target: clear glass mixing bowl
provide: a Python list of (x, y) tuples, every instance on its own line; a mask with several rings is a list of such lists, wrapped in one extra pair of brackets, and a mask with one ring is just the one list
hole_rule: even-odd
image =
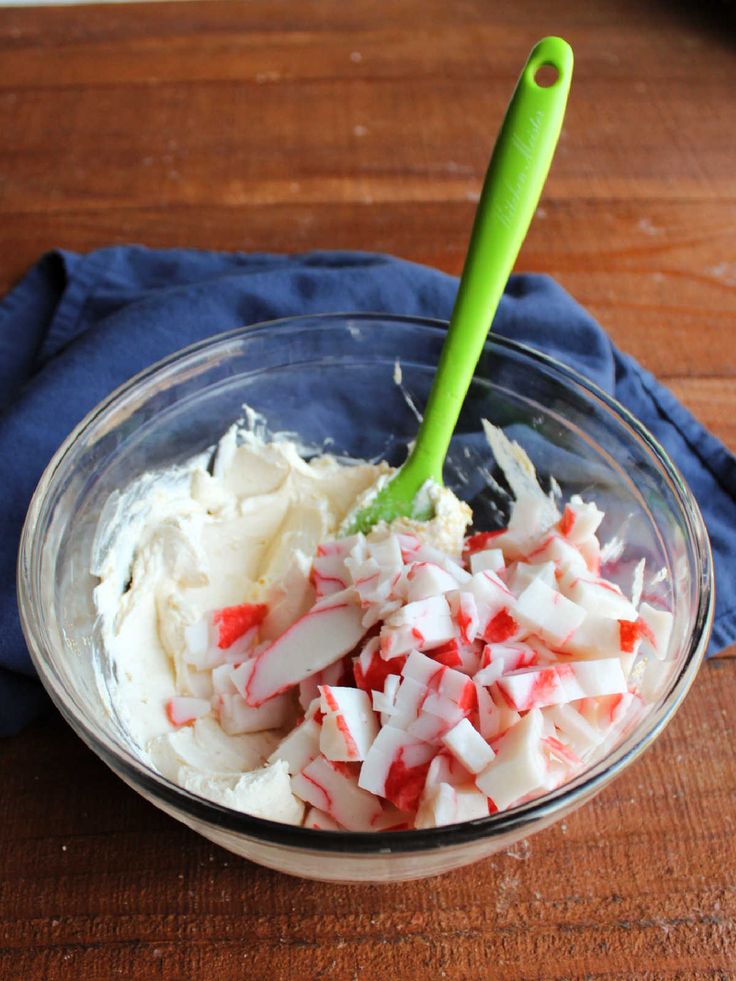
[[(482, 859), (563, 817), (595, 794), (638, 757), (670, 720), (693, 680), (708, 644), (713, 604), (712, 564), (707, 536), (697, 505), (667, 455), (635, 419), (605, 394), (562, 365), (511, 341), (496, 337), (486, 344), (457, 429), (446, 466), (446, 482), (473, 506), (477, 529), (498, 526), (505, 507), (488, 487), (489, 452), (480, 434), (482, 417), (500, 426), (526, 448), (544, 482), (554, 475), (565, 493), (589, 493), (606, 512), (602, 540), (623, 528), (628, 545), (611, 578), (630, 578), (635, 560), (646, 556), (648, 570), (665, 570), (654, 590), (675, 611), (671, 661), (649, 684), (652, 709), (576, 780), (531, 802), (479, 820), (432, 830), (380, 833), (328, 832), (293, 827), (245, 815), (192, 795), (150, 769), (117, 721), (107, 690), (108, 667), (93, 603), (94, 580), (89, 571), (91, 545), (102, 506), (111, 491), (123, 488), (144, 472), (181, 462), (212, 445), (241, 414), (244, 402), (265, 415), (272, 429), (296, 432), (304, 443), (322, 445), (331, 436), (328, 450), (352, 456), (400, 463), (418, 424), (410, 403), (422, 407), (428, 395), (446, 324), (373, 314), (301, 317), (235, 330), (189, 348), (139, 374), (88, 415), (58, 450), (39, 483), (24, 528), (19, 556), (18, 589), (22, 624), (36, 668), (51, 697), (74, 730), (122, 779), (158, 807), (220, 845), (265, 866), (297, 875), (332, 881), (391, 881), (433, 875)], [(400, 387), (394, 370), (398, 358), (402, 370)]]

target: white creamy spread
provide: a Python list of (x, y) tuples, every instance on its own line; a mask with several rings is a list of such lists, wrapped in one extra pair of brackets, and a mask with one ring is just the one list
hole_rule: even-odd
[[(292, 824), (301, 822), (304, 806), (291, 792), (288, 771), (281, 761), (262, 767), (284, 730), (229, 736), (212, 715), (199, 719), (191, 725), (176, 728), (167, 717), (164, 704), (174, 695), (208, 698), (212, 695), (211, 672), (194, 670), (184, 659), (184, 631), (211, 609), (250, 602), (268, 604), (269, 613), (260, 630), (261, 640), (272, 640), (312, 605), (315, 595), (307, 576), (317, 544), (335, 536), (350, 510), (393, 471), (387, 464), (349, 463), (324, 453), (305, 461), (293, 440), (276, 438), (267, 443), (252, 432), (232, 427), (218, 443), (210, 473), (207, 453), (173, 469), (145, 475), (106, 503), (97, 532), (91, 571), (101, 580), (94, 593), (112, 676), (110, 697), (122, 724), (141, 755), (168, 778), (196, 794), (244, 812)], [(422, 539), (451, 554), (459, 555), (472, 512), (448, 490), (436, 487), (430, 490), (437, 517), (421, 526), (407, 519), (396, 523), (397, 530), (421, 531)]]

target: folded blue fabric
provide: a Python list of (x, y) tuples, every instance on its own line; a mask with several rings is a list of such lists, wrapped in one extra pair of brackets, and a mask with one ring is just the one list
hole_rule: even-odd
[[(58, 445), (89, 410), (119, 384), (144, 367), (186, 345), (233, 327), (295, 314), (344, 311), (385, 312), (449, 319), (458, 279), (432, 269), (384, 255), (349, 252), (320, 252), (296, 256), (212, 253), (187, 250), (156, 251), (132, 246), (102, 249), (85, 256), (59, 251), (46, 254), (0, 305), (0, 456), (6, 463), (0, 496), (0, 734), (16, 731), (44, 705), (19, 625), (15, 589), (16, 554), (23, 519), (38, 479)], [(531, 345), (571, 365), (627, 406), (652, 432), (682, 471), (703, 511), (714, 549), (718, 594), (711, 654), (736, 640), (736, 459), (632, 358), (617, 351), (597, 323), (549, 277), (537, 275), (512, 276), (494, 322), (495, 331)]]

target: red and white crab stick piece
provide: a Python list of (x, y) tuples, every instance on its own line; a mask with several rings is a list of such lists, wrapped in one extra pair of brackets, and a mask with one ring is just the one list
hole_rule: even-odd
[(396, 592), (402, 591), (407, 602), (415, 602), (441, 595), (449, 591), (458, 589), (458, 582), (453, 576), (437, 564), (428, 562), (416, 562), (407, 567), (403, 577), (403, 583), (397, 583)]
[(441, 714), (433, 713), (423, 710), (406, 728), (407, 734), (429, 744), (438, 745), (446, 733), (464, 717), (463, 711), (453, 703), (443, 699), (443, 707), (446, 711)]
[(383, 691), (385, 680), (389, 675), (399, 674), (406, 660), (406, 655), (401, 655), (396, 658), (387, 660), (381, 657), (380, 650), (380, 641), (378, 637), (372, 637), (365, 645), (353, 663), (354, 676), (357, 687), (367, 691)]
[(640, 616), (639, 624), (641, 629), (642, 641), (645, 650), (650, 651), (660, 660), (664, 660), (667, 656), (673, 623), (673, 615), (667, 611), (659, 610), (644, 602), (640, 606), (639, 612)]
[(453, 786), (467, 786), (472, 783), (472, 776), (459, 762), (455, 757), (442, 747), (433, 758), (427, 772), (425, 788), (440, 783), (447, 783)]
[[(407, 678), (469, 711), (475, 707), (476, 699), (475, 686), (470, 678), (458, 671), (436, 662), (415, 649), (409, 656), (402, 670), (402, 677)], [(429, 710), (430, 695), (425, 699), (422, 707)]]
[(498, 573), (505, 568), (505, 561), (502, 550), (497, 548), (492, 548), (474, 552), (469, 555), (470, 570), (473, 575), (487, 570)]
[(530, 644), (521, 642), (488, 644), (484, 646), (481, 657), (481, 669), (474, 675), (473, 680), (478, 683), (489, 685), (498, 677), (504, 674), (521, 669), (534, 666), (539, 661), (539, 653)]
[[(566, 653), (586, 657), (607, 657), (627, 655), (634, 655), (638, 650), (643, 634), (642, 622), (638, 620), (614, 619), (602, 616), (594, 612), (588, 612), (580, 626), (559, 645), (559, 649)], [(629, 665), (633, 658), (628, 658)]]
[(346, 564), (351, 552), (359, 543), (364, 544), (364, 536), (360, 534), (347, 538), (328, 542), (318, 545), (316, 555), (312, 562), (310, 578), (318, 597), (323, 597), (344, 590), (350, 583), (350, 575)]
[(460, 721), (448, 732), (442, 738), (442, 742), (447, 749), (470, 773), (477, 774), (483, 770), (493, 761), (495, 754), (488, 744), (467, 718)]
[(359, 561), (348, 559), (346, 563), (352, 584), (355, 589), (364, 610), (370, 610), (372, 614), (377, 607), (383, 607), (388, 603), (391, 592), (392, 580), (383, 577), (381, 567), (373, 558), (369, 557)]
[(254, 659), (254, 668), (246, 687), (246, 699), (250, 705), (257, 707), (270, 698), (292, 687), (305, 678), (327, 667), (354, 649), (366, 632), (362, 624), (362, 612), (348, 590), (325, 597)]
[(445, 783), (439, 783), (427, 787), (422, 797), (415, 819), (415, 827), (419, 829), (437, 827), (487, 817), (489, 813), (488, 801), (485, 795), (472, 786), (461, 788)]
[(481, 685), (476, 685), (478, 705), (477, 714), (477, 729), (485, 740), (492, 740), (504, 733), (519, 721), (520, 714), (510, 707), (499, 691), (492, 689), (488, 689)]
[(268, 758), (267, 762), (272, 763), (278, 760), (286, 761), (289, 772), (293, 776), (301, 771), (314, 759), (320, 754), (320, 739), (321, 725), (313, 718), (305, 718), (303, 722), (295, 728), (281, 741)]
[(353, 680), (352, 667), (349, 657), (345, 656), (322, 670), (299, 682), (298, 688), (299, 694), (299, 703), (305, 712), (314, 699), (320, 699), (320, 686), (327, 685), (343, 685)]
[(291, 699), (286, 695), (280, 695), (257, 707), (250, 706), (245, 699), (245, 690), (254, 668), (254, 660), (247, 660), (238, 666), (223, 665), (213, 671), (213, 685), (215, 692), (212, 704), (223, 730), (229, 735), (238, 735), (262, 731), (279, 727), (287, 723), (293, 715)]
[(304, 818), (303, 825), (306, 828), (334, 831), (341, 830), (339, 824), (327, 813), (315, 807), (310, 807), (307, 811)]
[(595, 660), (572, 662), (523, 669), (504, 675), (495, 683), (511, 707), (521, 713), (531, 709), (566, 703), (583, 698), (626, 693), (627, 681), (619, 658), (606, 658)]
[(509, 568), (508, 584), (511, 591), (516, 597), (520, 596), (533, 580), (539, 578), (548, 586), (553, 589), (557, 588), (555, 564), (551, 561), (540, 563), (528, 563), (521, 560), (512, 564)]
[(559, 533), (551, 533), (542, 543), (526, 555), (526, 561), (541, 564), (551, 561), (555, 568), (557, 575), (586, 575), (590, 573), (587, 563), (578, 546), (572, 544)]
[(573, 576), (564, 578), (560, 583), (560, 590), (571, 600), (586, 610), (611, 618), (636, 620), (637, 614), (636, 609), (633, 605), (616, 585), (603, 579), (593, 578), (588, 571), (585, 576)]
[(206, 715), (210, 712), (211, 707), (210, 700), (184, 696), (174, 696), (166, 702), (165, 711), (170, 722), (177, 727), (189, 724)]
[(575, 753), (582, 758), (588, 755), (602, 742), (604, 735), (599, 729), (594, 726), (573, 706), (569, 704), (563, 704), (545, 709), (543, 713), (548, 720), (552, 721), (556, 729)]
[(371, 536), (369, 547), (370, 556), (377, 562), (381, 569), (383, 578), (393, 578), (398, 575), (404, 563), (401, 542), (398, 536), (388, 533), (381, 538), (377, 537), (375, 530)]
[(561, 645), (572, 636), (586, 618), (586, 611), (549, 586), (540, 579), (534, 579), (519, 597), (514, 607), (513, 616), (531, 631), (553, 646)]
[(321, 752), (328, 760), (348, 762), (363, 761), (379, 730), (378, 718), (372, 708), (370, 696), (359, 688), (320, 686), (321, 706), (323, 717), (319, 743)]
[(432, 746), (422, 743), (400, 729), (387, 725), (382, 728), (372, 745), (361, 768), (358, 786), (371, 793), (390, 801), (401, 810), (414, 810), (423, 789), (429, 764), (436, 751)]
[(462, 586), (463, 591), (473, 595), (478, 613), (478, 633), (483, 637), (489, 625), (497, 615), (514, 603), (515, 599), (512, 593), (495, 572), (487, 569), (476, 573)]
[(547, 766), (541, 743), (545, 721), (539, 709), (532, 709), (505, 734), (499, 745), (495, 759), (475, 779), (476, 785), (501, 811), (528, 794), (544, 786), (547, 775)]
[(193, 624), (186, 627), (184, 631), (184, 639), (185, 645), (184, 656), (185, 661), (200, 670), (211, 669), (223, 663), (233, 663), (244, 658), (257, 641), (257, 629), (266, 617), (269, 608), (264, 604), (245, 603), (212, 611)]
[(359, 787), (353, 777), (345, 771), (344, 764), (329, 761), (323, 756), (318, 756), (291, 780), (292, 792), (303, 801), (325, 812), (347, 830), (358, 831), (370, 831), (381, 819), (383, 811), (381, 803), (374, 795)]
[(447, 598), (451, 613), (458, 629), (460, 640), (463, 644), (472, 644), (479, 632), (479, 613), (475, 597), (471, 592), (455, 590), (447, 594)]
[(383, 691), (371, 690), (372, 705), (374, 712), (380, 713), (381, 725), (385, 725), (395, 713), (395, 705), (398, 692), (401, 682), (401, 678), (397, 675), (391, 674), (385, 677)]
[(595, 534), (603, 519), (604, 513), (598, 509), (594, 503), (590, 502), (586, 503), (578, 495), (574, 495), (565, 507), (562, 517), (559, 523), (559, 530), (569, 541), (575, 544), (579, 544), (589, 539)]
[(445, 643), (455, 636), (455, 627), (445, 595), (440, 595), (407, 604), (388, 617), (380, 632), (381, 654), (384, 659), (391, 659), (414, 650), (426, 650)]
[(240, 694), (225, 693), (214, 697), (213, 704), (222, 728), (228, 735), (240, 735), (278, 728), (288, 723), (293, 716), (293, 708), (288, 695), (280, 695), (256, 707), (250, 706)]

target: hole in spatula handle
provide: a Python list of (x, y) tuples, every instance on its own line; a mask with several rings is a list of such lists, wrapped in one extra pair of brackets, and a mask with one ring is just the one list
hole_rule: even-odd
[(534, 80), (537, 85), (544, 88), (548, 88), (555, 84), (560, 76), (559, 70), (553, 64), (543, 64), (538, 67), (534, 75)]

